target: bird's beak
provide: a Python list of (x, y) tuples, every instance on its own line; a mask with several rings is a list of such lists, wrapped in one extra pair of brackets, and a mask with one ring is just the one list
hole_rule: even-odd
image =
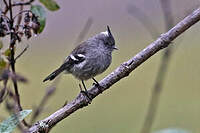
[(113, 49), (118, 50), (120, 50), (115, 46), (114, 45)]

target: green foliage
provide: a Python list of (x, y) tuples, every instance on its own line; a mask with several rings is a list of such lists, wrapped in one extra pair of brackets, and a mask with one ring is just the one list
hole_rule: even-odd
[(7, 65), (7, 62), (2, 58), (0, 58), (0, 73), (4, 70)]
[(11, 50), (8, 48), (9, 49), (5, 50), (4, 54), (6, 57), (10, 57), (11, 55)]
[(4, 120), (1, 124), (0, 122), (0, 133), (11, 133), (16, 127), (19, 123), (21, 121), (30, 113), (33, 111), (31, 110), (25, 110), (21, 111), (16, 114), (11, 115), (8, 119)]
[(53, 0), (39, 0), (47, 9), (51, 11), (55, 11), (59, 9), (60, 8), (58, 4)]
[(154, 132), (155, 133), (189, 133), (191, 132), (178, 128), (166, 128), (168, 129), (164, 129)]
[[(1, 55), (0, 56), (0, 75), (5, 68), (6, 68), (7, 64), (7, 62), (3, 59)], [(3, 43), (0, 39), (0, 51), (3, 47)]]
[(32, 5), (31, 7), (31, 11), (37, 16), (40, 24), (40, 28), (38, 32), (39, 33), (41, 33), (44, 29), (46, 22), (46, 12), (44, 8), (40, 5)]

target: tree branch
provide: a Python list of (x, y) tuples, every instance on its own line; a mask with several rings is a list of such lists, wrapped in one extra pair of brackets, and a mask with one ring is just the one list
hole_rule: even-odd
[[(14, 74), (15, 72), (15, 63), (14, 56), (15, 52), (14, 50), (15, 40), (13, 38), (13, 34), (15, 33), (11, 33), (10, 36), (10, 47), (11, 53), (10, 62), (11, 68), (13, 72)], [(14, 86), (15, 92), (17, 103), (17, 105), (19, 109), (19, 111), (22, 111), (22, 108), (20, 102), (20, 98), (19, 94), (18, 89), (17, 81), (13, 80), (13, 84)], [(11, 22), (10, 23), (11, 27), (10, 25), (11, 28), (9, 29), (13, 29), (13, 18), (12, 9), (12, 5), (11, 0), (9, 0), (9, 5), (10, 19)]]
[[(122, 64), (115, 70), (98, 83), (102, 86), (101, 90), (104, 91), (111, 87), (114, 84), (123, 78), (127, 76), (135, 69), (153, 55), (162, 49), (168, 47), (168, 46), (172, 41), (189, 28), (200, 20), (200, 8), (198, 8), (198, 9), (184, 19), (180, 22), (174, 27), (166, 33), (162, 34), (159, 38), (144, 49), (132, 58), (126, 62)], [(27, 132), (31, 133), (35, 133), (44, 131), (48, 131), (59, 122), (79, 109), (88, 105), (90, 101), (84, 94), (80, 93), (74, 100), (48, 117), (32, 126)], [(93, 99), (100, 94), (101, 94), (98, 89), (97, 87), (93, 86), (88, 91), (91, 98)]]
[[(15, 32), (14, 34), (14, 29), (15, 30), (13, 26), (14, 22), (13, 17), (13, 12), (12, 8), (13, 8), (12, 2), (13, 1), (9, 0), (9, 5), (10, 21), (10, 29), (13, 30), (13, 32), (11, 32), (10, 37), (10, 46), (9, 46), (11, 53), (9, 61), (11, 66), (12, 71), (15, 75), (16, 72), (15, 71), (15, 48), (16, 40), (14, 36)], [(22, 111), (23, 110), (20, 102), (20, 93), (19, 95), (17, 80), (12, 80), (15, 92), (16, 101), (17, 105), (18, 111)], [(25, 126), (29, 126), (26, 122), (25, 120), (21, 121), (23, 122)], [(21, 20), (20, 18), (19, 23)]]

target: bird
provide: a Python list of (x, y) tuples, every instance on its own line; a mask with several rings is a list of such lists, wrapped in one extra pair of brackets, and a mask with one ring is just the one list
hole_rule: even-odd
[(110, 65), (112, 61), (112, 53), (114, 50), (118, 50), (118, 49), (115, 44), (115, 40), (112, 34), (109, 26), (107, 24), (107, 29), (105, 32), (101, 32), (92, 37), (78, 45), (65, 59), (63, 64), (57, 69), (44, 79), (43, 82), (50, 80), (48, 81), (50, 81), (56, 78), (60, 73), (64, 72), (70, 74), (71, 74), (76, 78), (81, 81), (83, 86), (85, 90), (86, 93), (87, 91), (84, 81), (88, 80), (89, 79), (93, 79), (95, 83), (94, 84), (98, 86), (100, 86), (98, 82), (94, 77), (104, 72)]

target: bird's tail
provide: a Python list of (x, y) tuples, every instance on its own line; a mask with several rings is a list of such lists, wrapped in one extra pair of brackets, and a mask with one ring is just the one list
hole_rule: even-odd
[(66, 69), (63, 67), (61, 67), (59, 68), (52, 73), (43, 80), (43, 82), (50, 80), (51, 81), (52, 80), (62, 72)]

